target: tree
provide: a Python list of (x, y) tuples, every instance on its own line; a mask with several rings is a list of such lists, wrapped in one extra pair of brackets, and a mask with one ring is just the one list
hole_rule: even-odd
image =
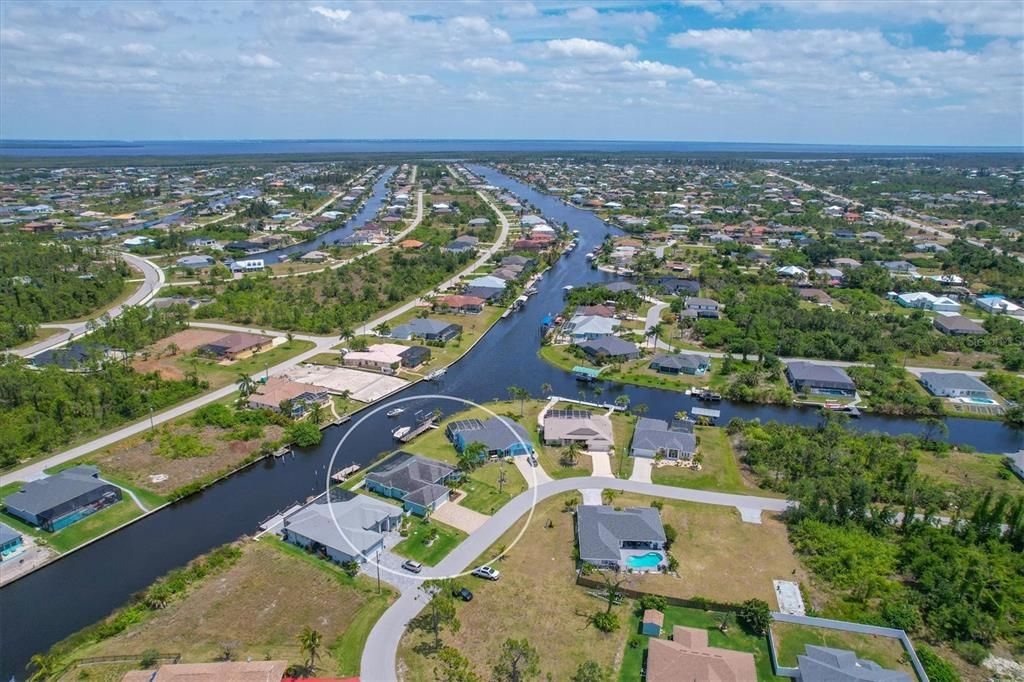
[(494, 682), (524, 682), (540, 677), (539, 655), (535, 648), (525, 639), (520, 640), (506, 639), (502, 644), (498, 660), (491, 671)]
[(56, 671), (57, 660), (55, 656), (48, 654), (37, 654), (32, 656), (26, 668), (28, 670), (33, 670), (32, 675), (28, 678), (30, 682), (40, 682), (51, 678)]
[(318, 402), (312, 405), (309, 412), (309, 418), (312, 423), (318, 426), (322, 421), (324, 413), (324, 409), (323, 404)]
[(441, 648), (440, 635), (443, 629), (447, 629), (454, 633), (459, 631), (461, 623), (458, 618), (452, 592), (454, 585), (450, 579), (427, 580), (420, 585), (420, 589), (429, 599), (426, 609), (409, 623), (409, 628), (430, 633), (434, 635), (434, 650), (438, 652)]
[(529, 392), (524, 388), (514, 385), (512, 385), (506, 388), (511, 400), (519, 400), (520, 406), (520, 417), (523, 417), (525, 400), (529, 397)]
[(249, 376), (245, 374), (240, 374), (237, 383), (239, 388), (239, 392), (242, 396), (247, 398), (255, 392), (256, 388), (256, 382)]
[(571, 441), (563, 452), (562, 457), (562, 462), (570, 466), (574, 466), (577, 464), (581, 447), (578, 441)]
[(540, 390), (543, 395), (549, 395), (553, 390), (553, 386), (549, 383), (546, 382), (541, 385)]
[(322, 633), (306, 625), (297, 637), (301, 651), (306, 658), (305, 669), (311, 675), (316, 669), (316, 663), (320, 656), (320, 649), (322, 645)]
[(459, 468), (466, 472), (470, 472), (480, 466), (487, 453), (486, 445), (479, 441), (472, 441), (464, 447), (458, 458)]
[(587, 660), (579, 665), (574, 673), (569, 679), (570, 682), (611, 682), (612, 678), (612, 672), (593, 660)]
[(614, 404), (618, 407), (620, 407), (625, 410), (628, 410), (630, 403), (630, 395), (623, 393), (616, 397)]
[(635, 406), (632, 411), (638, 416), (642, 416), (647, 413), (648, 409), (648, 405), (642, 403)]
[(481, 682), (480, 677), (470, 669), (469, 661), (463, 654), (453, 647), (445, 646), (437, 654), (437, 665), (434, 670), (435, 679), (439, 682)]
[(652, 338), (653, 340), (653, 345), (656, 347), (659, 338), (664, 331), (664, 323), (658, 322), (649, 329), (649, 333), (648, 340), (650, 346)]
[(934, 442), (940, 438), (945, 438), (948, 434), (948, 428), (945, 422), (941, 418), (935, 417), (923, 417), (917, 421), (922, 427), (922, 439), (928, 442)]
[(759, 636), (766, 634), (770, 626), (772, 619), (770, 608), (767, 603), (759, 599), (753, 598), (742, 603), (738, 616), (740, 623), (752, 633)]
[(613, 607), (621, 601), (622, 592), (621, 587), (626, 580), (625, 578), (615, 579), (614, 575), (606, 571), (602, 571), (601, 574), (605, 584), (604, 588), (606, 604), (606, 609), (605, 613), (610, 613)]

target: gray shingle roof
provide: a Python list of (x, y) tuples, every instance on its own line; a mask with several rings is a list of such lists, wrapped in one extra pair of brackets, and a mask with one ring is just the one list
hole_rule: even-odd
[(21, 534), (8, 526), (4, 524), (0, 523), (0, 546), (15, 539), (21, 537)]
[(25, 483), (21, 490), (10, 495), (3, 499), (3, 503), (33, 515), (37, 515), (97, 489), (111, 485), (98, 479), (98, 468), (86, 465), (80, 465), (41, 479)]
[(688, 428), (681, 422), (676, 422), (671, 428), (667, 421), (651, 418), (640, 418), (636, 424), (631, 448), (635, 449), (656, 451), (661, 450), (677, 450), (683, 452), (694, 452), (696, 448), (696, 438), (692, 430), (692, 422)]
[(366, 475), (367, 480), (373, 481), (388, 487), (403, 491), (407, 494), (413, 493), (423, 487), (435, 484), (455, 471), (454, 467), (442, 462), (414, 455), (403, 460), (394, 466), (382, 471), (372, 471)]
[(398, 507), (367, 496), (343, 491), (331, 495), (342, 498), (329, 502), (323, 499), (306, 506), (285, 519), (283, 527), (304, 537), (347, 554), (356, 554), (370, 550), (381, 540), (382, 536), (376, 529), (383, 519), (401, 517), (402, 511)]
[(651, 364), (663, 367), (677, 369), (688, 368), (697, 369), (702, 365), (710, 365), (710, 358), (704, 355), (688, 353), (680, 353), (678, 354), (659, 354), (654, 357)]
[(936, 389), (982, 391), (987, 392), (992, 392), (992, 389), (975, 377), (961, 372), (922, 372), (920, 376), (921, 380), (928, 385)]
[(584, 341), (578, 344), (580, 348), (594, 355), (623, 356), (639, 353), (636, 345), (614, 336), (609, 336), (593, 340)]
[(658, 510), (650, 507), (627, 508), (617, 512), (613, 507), (601, 505), (579, 505), (577, 509), (577, 531), (581, 561), (619, 561), (622, 542), (665, 542), (665, 533)]
[(856, 654), (852, 651), (812, 645), (805, 645), (805, 655), (798, 656), (798, 665), (802, 682), (912, 682), (913, 678), (905, 672), (886, 669), (875, 662), (857, 658)]
[(813, 385), (818, 384), (830, 386), (843, 386), (853, 390), (855, 386), (853, 381), (842, 368), (833, 366), (802, 361), (791, 361), (786, 363), (788, 371), (794, 382), (806, 382)]
[(448, 429), (453, 435), (461, 434), (467, 443), (480, 442), (486, 446), (488, 451), (497, 450), (504, 450), (521, 441), (527, 445), (531, 445), (531, 437), (524, 427), (511, 419), (503, 417), (493, 417), (486, 420), (473, 419), (461, 420), (450, 425)]

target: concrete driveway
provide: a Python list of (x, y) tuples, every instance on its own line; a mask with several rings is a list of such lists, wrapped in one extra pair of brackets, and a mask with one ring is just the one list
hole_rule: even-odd
[(651, 473), (654, 463), (653, 459), (641, 457), (633, 457), (634, 463), (633, 472), (628, 480), (646, 483), (652, 483)]
[(517, 456), (513, 458), (514, 464), (523, 476), (526, 481), (529, 488), (544, 484), (553, 480), (547, 473), (539, 463), (536, 467), (530, 465), (525, 456)]
[(434, 511), (431, 518), (471, 534), (484, 524), (490, 517), (474, 510), (467, 508), (456, 502), (450, 502), (443, 505)]
[(605, 477), (614, 478), (612, 471), (610, 457), (607, 452), (602, 452), (588, 451), (592, 462), (592, 475), (596, 477)]

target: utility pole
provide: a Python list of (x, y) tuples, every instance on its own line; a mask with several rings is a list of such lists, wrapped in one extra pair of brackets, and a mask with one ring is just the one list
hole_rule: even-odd
[(380, 564), (380, 551), (378, 551), (376, 556), (376, 560), (377, 586), (377, 593), (380, 594), (381, 592), (381, 587)]

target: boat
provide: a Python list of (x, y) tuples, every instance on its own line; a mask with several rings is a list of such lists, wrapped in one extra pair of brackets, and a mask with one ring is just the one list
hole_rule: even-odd
[(699, 400), (715, 402), (722, 400), (722, 395), (711, 391), (707, 389), (693, 389), (691, 395)]
[(538, 289), (534, 286), (530, 286), (524, 290), (524, 294), (527, 296), (533, 295), (537, 293)]
[(593, 261), (595, 258), (595, 254), (591, 253), (588, 253), (586, 256), (586, 260), (589, 261)]
[(393, 430), (392, 433), (393, 437), (397, 440), (400, 440), (408, 434), (412, 429), (408, 426), (400, 426)]
[(579, 234), (580, 236), (580, 231), (578, 230), (573, 230), (572, 233), (573, 234), (578, 236)]
[(563, 287), (563, 296), (568, 296), (570, 292), (574, 289), (573, 285), (568, 285)]
[(425, 380), (432, 381), (442, 378), (446, 373), (446, 368), (441, 368), (431, 372), (425, 376)]
[(395, 417), (401, 414), (405, 411), (404, 408), (396, 407), (386, 412), (386, 417)]

